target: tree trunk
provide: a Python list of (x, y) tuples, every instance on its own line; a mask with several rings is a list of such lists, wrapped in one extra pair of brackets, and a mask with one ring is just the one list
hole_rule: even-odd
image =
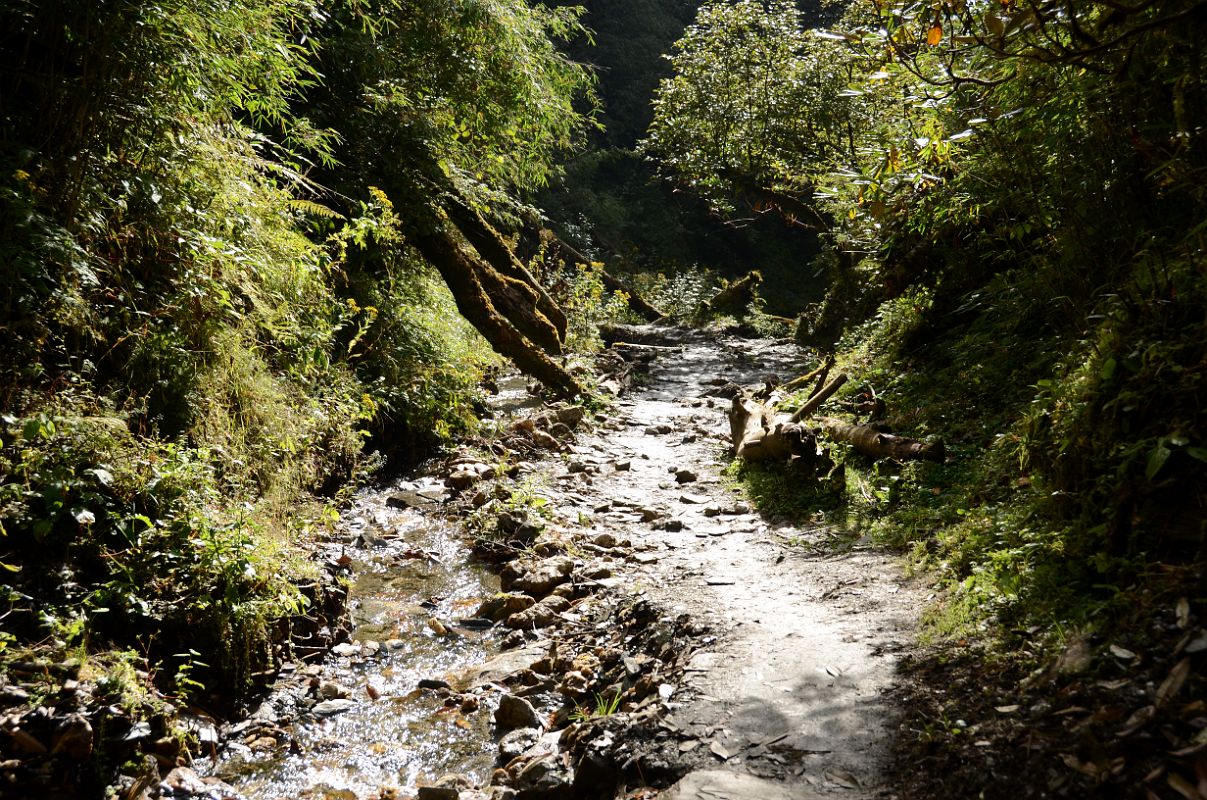
[[(523, 284), (531, 293), (522, 301), (535, 306), (537, 314), (543, 317), (554, 327), (559, 344), (555, 350), (545, 347), (551, 352), (560, 353), (568, 328), (568, 321), (563, 311), (517, 257), (498, 232), (460, 195), (449, 193), (451, 202), (447, 206), (449, 217), (483, 259), (503, 276)], [(510, 317), (509, 309), (499, 308), (504, 315)]]
[(469, 252), (444, 231), (431, 230), (409, 236), (410, 243), (435, 267), (451, 290), (460, 312), (487, 339), (497, 352), (511, 359), (520, 370), (540, 381), (558, 396), (570, 400), (584, 391), (568, 372), (522, 332), (534, 322), (521, 312), (518, 319), (527, 319), (530, 324), (522, 327), (515, 317), (504, 317), (494, 303), (500, 285), (508, 286), (506, 277), (499, 275), (490, 266)]
[(896, 436), (883, 431), (880, 426), (870, 424), (852, 425), (836, 418), (824, 417), (818, 420), (823, 431), (832, 439), (850, 444), (859, 452), (874, 459), (892, 458), (898, 460), (929, 460), (941, 463), (945, 458), (945, 449), (942, 442), (926, 443), (917, 440)]

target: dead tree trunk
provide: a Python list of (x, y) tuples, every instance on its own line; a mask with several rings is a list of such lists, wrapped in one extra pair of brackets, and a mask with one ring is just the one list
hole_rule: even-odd
[(874, 459), (889, 458), (899, 460), (927, 460), (942, 462), (945, 458), (945, 448), (942, 442), (928, 443), (913, 439), (896, 436), (883, 430), (881, 426), (871, 424), (853, 425), (832, 417), (823, 417), (818, 420), (822, 430), (833, 440), (850, 444), (859, 452)]
[(794, 456), (802, 456), (815, 449), (814, 437), (806, 428), (792, 421), (788, 415), (775, 414), (774, 410), (743, 393), (735, 396), (728, 414), (735, 456), (750, 461), (786, 460)]
[(929, 443), (893, 435), (879, 425), (855, 425), (830, 417), (821, 417), (816, 427), (801, 422), (848, 380), (846, 374), (839, 374), (794, 415), (783, 414), (743, 392), (733, 398), (729, 416), (735, 456), (751, 461), (780, 461), (796, 458), (815, 458), (818, 450), (816, 433), (824, 433), (830, 440), (850, 444), (857, 451), (875, 459), (920, 460), (944, 461), (945, 447), (941, 442)]

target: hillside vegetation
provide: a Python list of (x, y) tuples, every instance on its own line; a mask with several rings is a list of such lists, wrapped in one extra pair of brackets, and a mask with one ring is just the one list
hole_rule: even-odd
[[(1207, 13), (1203, 3), (1007, 0), (1001, 2), (851, 3), (841, 21), (826, 29), (808, 26), (795, 3), (706, 2), (671, 56), (675, 71), (657, 90), (654, 121), (641, 147), (667, 178), (734, 219), (765, 212), (819, 232), (827, 246), (812, 267), (827, 278), (827, 298), (804, 312), (797, 336), (831, 354), (851, 377), (834, 410), (887, 409), (881, 420), (907, 435), (944, 439), (947, 462), (893, 467), (846, 455), (842, 503), (833, 509), (833, 493), (752, 467), (742, 473), (769, 503), (801, 513), (823, 507), (907, 551), (947, 589), (931, 613), (931, 632), (946, 641), (939, 665), (986, 632), (1004, 646), (967, 662), (969, 690), (983, 699), (1002, 680), (997, 705), (1009, 706), (1044, 672), (1022, 679), (1054, 653), (1093, 652), (1093, 675), (1181, 687), (1187, 675), (1201, 689), (1201, 664), (1183, 650), (1202, 630), (1205, 550), (1207, 309), (1207, 105), (1201, 65)], [(1103, 715), (1067, 735), (1084, 780), (1138, 781), (1145, 771), (1123, 758), (1149, 751)], [(922, 727), (959, 742), (959, 704), (927, 699)], [(1170, 721), (1195, 717), (1194, 703), (1160, 717), (1170, 744), (1193, 741), (1197, 728)], [(1091, 705), (1076, 677), (1062, 677), (1055, 703)], [(996, 769), (967, 754), (983, 781)], [(1138, 689), (1136, 703), (1154, 703), (1151, 690)], [(1166, 781), (1163, 765), (1148, 780)]]
[[(305, 550), (312, 534), (332, 524), (340, 499), (388, 457), (407, 464), (476, 426), (479, 379), (500, 361), (459, 313), (466, 300), (413, 245), (443, 246), (467, 280), (494, 280), (521, 298), (537, 298), (529, 277), (500, 277), (462, 239), (465, 228), (494, 231), (482, 216), (521, 207), (522, 194), (543, 186), (559, 153), (590, 123), (591, 76), (558, 54), (554, 43), (578, 31), (575, 10), (552, 11), (515, 0), (452, 3), (405, 0), (76, 3), (8, 2), (0, 13), (0, 248), (0, 411), (0, 557), (4, 570), (1, 651), (13, 659), (67, 660), (95, 675), (125, 675), (133, 662), (152, 673), (158, 686), (184, 700), (208, 687), (237, 691), (274, 663), (275, 620), (305, 611), (302, 587), (318, 573)], [(512, 332), (512, 351), (561, 370), (487, 301), (476, 310), (490, 337)], [(553, 331), (553, 323), (538, 314), (527, 331)]]

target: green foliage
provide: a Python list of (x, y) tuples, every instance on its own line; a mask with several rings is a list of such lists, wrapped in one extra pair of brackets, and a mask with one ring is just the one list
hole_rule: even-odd
[(627, 296), (622, 292), (616, 293), (606, 290), (602, 277), (604, 265), (598, 262), (587, 265), (580, 264), (560, 271), (550, 277), (553, 283), (555, 299), (567, 315), (569, 323), (565, 346), (570, 353), (590, 353), (600, 350), (603, 345), (599, 335), (599, 325), (628, 320)]
[[(809, 219), (800, 202), (827, 228), (828, 250), (815, 265), (830, 278), (828, 298), (803, 319), (804, 332), (836, 347), (853, 388), (886, 399), (894, 428), (912, 435), (942, 435), (948, 445), (949, 463), (889, 470), (848, 459), (847, 504), (887, 540), (905, 546), (946, 578), (954, 593), (946, 619), (967, 631), (971, 619), (992, 611), (1009, 620), (1083, 619), (1104, 612), (1120, 587), (1153, 577), (1152, 564), (1198, 563), (1207, 552), (1200, 512), (1206, 500), (1202, 422), (1204, 198), (1204, 89), (1197, 65), (1203, 21), (1194, 4), (1145, 2), (1123, 8), (1080, 0), (1070, 3), (852, 4), (834, 29), (806, 31), (790, 6), (741, 2), (707, 4), (677, 50), (676, 75), (663, 84), (647, 149), (678, 182), (732, 213), (751, 197), (763, 199), (791, 218)], [(712, 97), (746, 115), (713, 113)], [(843, 143), (843, 114), (857, 121)]]
[(291, 578), (309, 573), (292, 544), (331, 518), (316, 494), (335, 494), (373, 462), (361, 454), (366, 436), (385, 449), (402, 441), (407, 458), (472, 427), (476, 380), (493, 358), (460, 318), (447, 291), (407, 249), (408, 213), (394, 211), (390, 195), (412, 211), (425, 203), (423, 179), (440, 172), (509, 189), (540, 187), (553, 171), (552, 157), (589, 123), (572, 105), (589, 93), (589, 73), (559, 55), (553, 42), (577, 33), (577, 10), (533, 8), (517, 0), (319, 4), (308, 0), (84, 4), (12, 2), (0, 10), (0, 289), (0, 507), (0, 560), (7, 582), (5, 647), (57, 636), (87, 650), (138, 647), (180, 693), (241, 684), (271, 663), (275, 621), (302, 609)]

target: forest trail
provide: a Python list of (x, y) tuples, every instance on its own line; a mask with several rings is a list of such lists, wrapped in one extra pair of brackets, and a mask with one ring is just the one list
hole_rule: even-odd
[(772, 376), (786, 381), (802, 371), (803, 353), (789, 342), (729, 339), (718, 341), (694, 340), (657, 348), (642, 386), (616, 403), (603, 427), (575, 444), (568, 471), (557, 477), (560, 510), (590, 515), (591, 530), (632, 539), (637, 556), (623, 583), (646, 591), (662, 605), (707, 624), (718, 638), (693, 658), (664, 725), (679, 737), (679, 754), (692, 773), (664, 796), (678, 800), (882, 796), (881, 767), (897, 723), (884, 693), (893, 684), (897, 655), (908, 648), (920, 604), (916, 587), (902, 575), (897, 559), (824, 523), (802, 527), (759, 516), (721, 476), (729, 445), (725, 384), (757, 384)]
[[(434, 475), (362, 494), (328, 547), (328, 558), (354, 572), (352, 638), (317, 663), (289, 669), (251, 719), (225, 730), (226, 745), (212, 772), (251, 800), (320, 796), (346, 798), (392, 797), (452, 776), (441, 797), (546, 800), (609, 797), (614, 783), (628, 788), (624, 796), (676, 800), (794, 800), (887, 797), (882, 771), (898, 722), (885, 692), (893, 685), (898, 655), (908, 650), (920, 602), (893, 558), (823, 521), (803, 527), (758, 514), (721, 472), (729, 459), (729, 384), (755, 384), (800, 373), (804, 354), (792, 343), (708, 337), (688, 331), (645, 327), (630, 331), (646, 343), (614, 345), (644, 366), (633, 387), (560, 453), (518, 463), (515, 480), (494, 486), (527, 498), (543, 519), (541, 537), (504, 566), (503, 587), (515, 592), (519, 574), (548, 576), (552, 564), (569, 564), (557, 599), (550, 584), (532, 594), (560, 604), (544, 621), (490, 625), (500, 581), (472, 558), (461, 539), (476, 487), (453, 499)], [(502, 723), (499, 715), (509, 694), (511, 708), (528, 703), (526, 720)], [(591, 708), (632, 686), (620, 714)], [(500, 407), (516, 399), (510, 391), (499, 398)]]

